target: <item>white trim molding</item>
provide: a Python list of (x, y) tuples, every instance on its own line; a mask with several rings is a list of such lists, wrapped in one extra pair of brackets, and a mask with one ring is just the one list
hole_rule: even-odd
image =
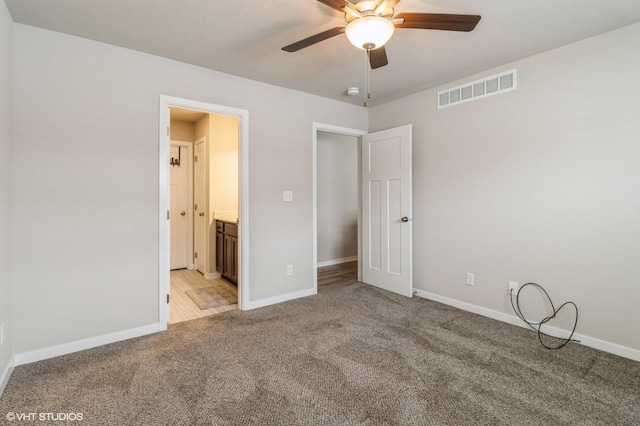
[(14, 362), (15, 366), (31, 363), (92, 348), (155, 333), (161, 330), (159, 324), (153, 324), (145, 326), (121, 331), (55, 346), (45, 348), (29, 352), (20, 353), (14, 355)]
[(14, 369), (14, 357), (12, 356), (9, 360), (9, 361), (5, 369), (0, 377), (0, 397), (1, 397), (4, 391), (9, 380)]
[[(521, 321), (518, 317), (465, 302), (420, 290), (414, 288), (414, 295), (438, 302), (480, 315), (521, 327), (530, 330), (528, 326)], [(572, 336), (575, 340), (579, 340), (582, 345), (623, 357), (636, 361), (640, 361), (640, 351), (638, 350), (616, 344), (576, 333)], [(569, 337), (569, 333), (565, 330), (559, 329), (554, 327), (546, 326), (541, 330), (555, 336)]]
[(317, 263), (317, 267), (323, 267), (337, 265), (354, 261), (358, 261), (358, 256), (350, 256), (352, 257), (348, 257), (330, 260), (319, 262)]
[(317, 288), (311, 288), (307, 289), (267, 298), (254, 301), (249, 301), (245, 308), (248, 310), (250, 309), (254, 309), (263, 307), (292, 300), (317, 294)]

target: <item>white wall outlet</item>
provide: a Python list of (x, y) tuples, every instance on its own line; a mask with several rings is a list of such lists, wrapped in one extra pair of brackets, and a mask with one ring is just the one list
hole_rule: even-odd
[(288, 202), (294, 201), (293, 200), (293, 192), (288, 190), (287, 191), (283, 191), (283, 201)]
[(287, 265), (286, 270), (287, 276), (292, 276), (293, 274), (293, 265)]
[(4, 344), (5, 336), (5, 323), (2, 323), (0, 326), (0, 346)]
[(467, 273), (466, 276), (466, 284), (471, 286), (475, 286), (474, 285), (475, 278), (473, 273)]
[(514, 281), (509, 281), (508, 284), (508, 294), (514, 296), (517, 294), (518, 290), (518, 283)]

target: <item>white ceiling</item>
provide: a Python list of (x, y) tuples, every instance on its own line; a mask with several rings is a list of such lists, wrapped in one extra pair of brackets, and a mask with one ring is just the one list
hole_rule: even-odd
[[(343, 34), (294, 53), (282, 52), (281, 47), (327, 29), (344, 24), (344, 17), (335, 10), (315, 0), (46, 0), (5, 0), (15, 22), (31, 25), (137, 50), (268, 83), (357, 104), (362, 104), (362, 97), (347, 97), (346, 90), (350, 86), (364, 87), (364, 52), (351, 46)], [(482, 18), (475, 30), (469, 33), (407, 29), (397, 30), (387, 47), (389, 65), (372, 71), (372, 105), (390, 100), (579, 40), (640, 21), (640, 0), (402, 0), (396, 7), (396, 12), (480, 14)]]

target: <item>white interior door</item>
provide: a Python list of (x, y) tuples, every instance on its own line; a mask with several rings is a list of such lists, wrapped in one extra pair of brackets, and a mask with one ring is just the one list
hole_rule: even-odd
[(363, 258), (362, 279), (365, 283), (409, 297), (412, 297), (412, 249), (411, 196), (412, 178), (411, 165), (412, 129), (411, 125), (404, 126), (364, 135), (362, 142), (362, 182)]
[(205, 260), (206, 254), (206, 232), (207, 228), (206, 207), (206, 149), (205, 138), (196, 142), (195, 148), (194, 167), (195, 165), (194, 218), (195, 225), (194, 236), (194, 244), (195, 250), (194, 257), (195, 269), (206, 275), (206, 264)]
[[(187, 219), (186, 215), (187, 201), (186, 197), (187, 189), (187, 177), (184, 163), (181, 165), (174, 164), (169, 168), (170, 177), (170, 270), (178, 269), (187, 267)], [(173, 162), (181, 157), (182, 147), (175, 143), (171, 143), (170, 150), (170, 158)]]
[[(190, 260), (192, 251), (192, 222), (191, 203), (192, 183), (190, 177), (192, 157), (191, 153), (192, 149), (189, 143), (171, 141), (170, 149), (170, 158), (174, 163), (169, 165), (170, 184), (170, 270), (192, 267)], [(178, 165), (175, 160), (181, 161)]]

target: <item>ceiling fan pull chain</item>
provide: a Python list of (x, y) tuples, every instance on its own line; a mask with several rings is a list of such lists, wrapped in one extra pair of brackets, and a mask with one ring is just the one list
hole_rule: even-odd
[(365, 52), (365, 60), (364, 79), (364, 88), (363, 92), (364, 96), (364, 107), (367, 107), (368, 90), (367, 73), (367, 67), (368, 55), (366, 51)]
[(367, 107), (368, 105), (368, 101), (371, 97), (370, 92), (371, 81), (370, 80), (370, 69), (369, 62), (370, 52), (370, 48), (365, 51), (365, 62), (364, 66), (365, 66), (364, 99), (364, 106)]

